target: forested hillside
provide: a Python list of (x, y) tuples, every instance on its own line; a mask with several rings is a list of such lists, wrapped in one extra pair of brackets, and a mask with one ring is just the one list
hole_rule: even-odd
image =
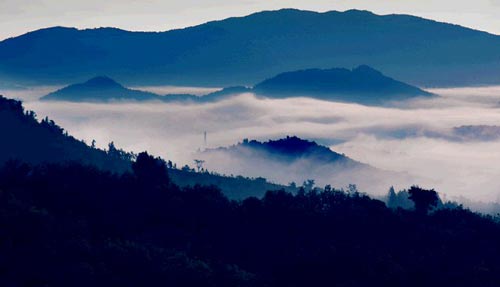
[[(0, 166), (9, 160), (16, 160), (32, 164), (51, 163), (63, 163), (74, 162), (95, 167), (102, 170), (120, 174), (130, 170), (132, 162), (137, 155), (119, 149), (111, 142), (106, 150), (98, 149), (91, 142), (91, 146), (71, 136), (53, 121), (47, 118), (38, 121), (34, 112), (24, 110), (21, 102), (0, 96), (0, 130), (2, 137), (0, 144)], [(256, 179), (240, 176), (228, 176), (212, 173), (208, 171), (198, 172), (189, 167), (179, 168), (169, 160), (167, 166), (171, 172), (173, 181), (181, 186), (200, 184), (219, 186), (230, 199), (240, 199), (250, 196), (262, 196), (268, 190), (273, 190), (285, 188), (291, 192), (296, 189), (271, 183), (262, 178)]]
[(39, 122), (36, 118), (36, 114), (31, 111), (25, 111), (21, 102), (0, 96), (0, 132), (2, 136), (0, 142), (0, 164), (4, 163), (8, 160), (13, 159), (35, 164), (45, 162), (50, 162), (54, 163), (59, 162), (76, 161), (83, 164), (90, 164), (106, 170), (111, 170), (117, 172), (122, 172), (128, 169), (132, 155), (119, 150), (110, 145), (109, 153), (94, 147), (90, 147), (85, 143), (76, 139), (69, 135), (59, 126), (53, 121), (47, 118), (43, 119)]
[(118, 175), (75, 164), (31, 166), (10, 162), (0, 172), (0, 285), (5, 286), (309, 286), (496, 286), (500, 279), (500, 226), (494, 218), (482, 216), (458, 207), (451, 209), (436, 209), (438, 198), (434, 191), (412, 187), (408, 192), (416, 210), (388, 209), (383, 202), (371, 199), (353, 189), (348, 191), (334, 190), (327, 186), (322, 190), (300, 190), (296, 195), (283, 191), (270, 191), (261, 199), (252, 197), (239, 201), (230, 201), (215, 187), (198, 186), (181, 188), (172, 183), (163, 161), (142, 152), (132, 167), (132, 172)]

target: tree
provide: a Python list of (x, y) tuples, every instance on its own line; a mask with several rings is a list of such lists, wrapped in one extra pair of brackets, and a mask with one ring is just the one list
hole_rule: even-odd
[(118, 152), (117, 148), (115, 146), (113, 141), (111, 141), (108, 145), (108, 154), (112, 156), (115, 156)]
[(137, 157), (136, 161), (132, 165), (132, 169), (134, 173), (141, 185), (150, 186), (155, 186), (168, 185), (170, 181), (169, 178), (165, 161), (160, 158), (156, 158), (150, 155), (146, 152), (141, 152)]
[(347, 188), (347, 190), (348, 194), (352, 196), (357, 197), (359, 196), (359, 192), (357, 186), (354, 184), (349, 184)]
[(308, 180), (304, 181), (302, 186), (304, 189), (304, 190), (308, 191), (312, 191), (315, 185), (315, 180), (311, 179), (306, 179)]
[(203, 160), (195, 159), (194, 162), (196, 166), (197, 170), (197, 172), (199, 172), (203, 170), (203, 164), (206, 162)]
[[(113, 157), (127, 161), (132, 161), (135, 157), (136, 155), (131, 152), (125, 152), (124, 150), (117, 148), (116, 147), (113, 141), (108, 144), (108, 149), (107, 154)], [(95, 146), (95, 143), (94, 140), (92, 144)]]
[(329, 184), (324, 187), (324, 192), (328, 193), (332, 191), (332, 186)]
[(429, 210), (433, 207), (437, 206), (439, 199), (437, 192), (434, 189), (428, 190), (423, 189), (417, 186), (412, 186), (408, 192), (410, 196), (408, 197), (415, 203), (415, 212), (422, 214), (427, 214)]
[(387, 206), (390, 208), (398, 208), (397, 195), (395, 191), (393, 186), (391, 186), (388, 192), (387, 199)]
[(403, 190), (396, 192), (395, 191), (393, 187), (391, 187), (387, 195), (387, 207), (391, 208), (392, 209), (396, 209), (400, 208), (409, 210), (410, 209), (414, 209), (415, 205), (413, 201), (409, 199), (409, 195), (407, 190)]

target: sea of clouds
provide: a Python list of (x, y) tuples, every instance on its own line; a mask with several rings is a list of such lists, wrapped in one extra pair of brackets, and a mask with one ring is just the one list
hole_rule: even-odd
[[(145, 150), (180, 164), (192, 164), (198, 150), (235, 144), (245, 138), (262, 140), (275, 139), (290, 135), (314, 140), (354, 159), (381, 169), (407, 174), (415, 184), (435, 189), (448, 199), (464, 197), (476, 200), (500, 201), (500, 131), (496, 126), (500, 126), (500, 87), (488, 87), (441, 89), (430, 90), (438, 97), (394, 104), (390, 107), (372, 107), (355, 104), (328, 102), (306, 98), (272, 99), (257, 98), (249, 93), (216, 103), (194, 104), (159, 103), (114, 103), (108, 104), (53, 102), (39, 102), (37, 98), (55, 87), (46, 87), (41, 90), (0, 91), (7, 97), (24, 99), (26, 108), (36, 111), (39, 118), (48, 116), (77, 138), (90, 142), (95, 139), (99, 147), (106, 147), (112, 140), (118, 147), (136, 152)], [(211, 170), (224, 172), (232, 169), (225, 161), (207, 163)], [(163, 92), (179, 91), (190, 92), (189, 88), (162, 88)], [(272, 177), (267, 170), (263, 170), (261, 175), (276, 181), (281, 179)], [(245, 175), (256, 176), (256, 170), (250, 170)], [(206, 90), (192, 89), (192, 93), (202, 93)], [(202, 135), (207, 131), (207, 147)], [(365, 185), (362, 191), (370, 193), (370, 188)], [(393, 179), (398, 189), (408, 186), (398, 186), (398, 180)], [(283, 183), (289, 183), (288, 179), (283, 179)]]

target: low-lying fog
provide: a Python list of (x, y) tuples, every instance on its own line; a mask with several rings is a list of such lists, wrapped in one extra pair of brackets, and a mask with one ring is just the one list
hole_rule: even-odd
[[(336, 103), (303, 98), (279, 100), (257, 99), (251, 94), (243, 94), (235, 98), (215, 103), (199, 104), (145, 103), (125, 103), (103, 104), (40, 102), (34, 99), (35, 91), (0, 91), (4, 96), (25, 99), (25, 106), (35, 111), (39, 118), (48, 116), (76, 137), (90, 142), (95, 138), (98, 146), (105, 147), (111, 141), (123, 149), (138, 152), (144, 150), (182, 164), (192, 164), (194, 153), (200, 148), (204, 148), (203, 133), (207, 131), (208, 147), (230, 146), (245, 138), (264, 140), (293, 135), (314, 140), (354, 159), (382, 169), (408, 173), (415, 178), (414, 183), (437, 190), (449, 199), (462, 196), (476, 200), (496, 201), (500, 199), (500, 129), (492, 127), (470, 127), (455, 129), (455, 127), (477, 125), (500, 126), (500, 87), (480, 88), (438, 89), (430, 91), (439, 94), (437, 98), (402, 103), (393, 108), (369, 107), (354, 104)], [(225, 171), (215, 163), (210, 163), (210, 167)], [(181, 92), (190, 92), (187, 88)]]

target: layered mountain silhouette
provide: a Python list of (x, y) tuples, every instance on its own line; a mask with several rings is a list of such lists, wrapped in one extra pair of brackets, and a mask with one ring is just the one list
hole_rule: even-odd
[(422, 96), (431, 96), (431, 94), (415, 87), (385, 76), (380, 72), (368, 66), (364, 65), (351, 70), (340, 68), (322, 70), (318, 69), (303, 70), (283, 73), (257, 84), (254, 88), (239, 86), (229, 87), (201, 96), (189, 94), (170, 94), (162, 96), (153, 93), (129, 89), (107, 77), (99, 77), (93, 78), (83, 83), (71, 85), (44, 96), (41, 100), (50, 100), (84, 102), (104, 102), (120, 100), (125, 101), (147, 101), (154, 100), (166, 102), (195, 103), (208, 103), (226, 99), (243, 93), (252, 92), (262, 97), (283, 98), (302, 96), (327, 100), (379, 105), (392, 101), (399, 101)]
[(160, 101), (167, 102), (200, 103), (213, 102), (225, 99), (235, 95), (250, 91), (251, 89), (244, 87), (229, 87), (202, 96), (198, 96), (190, 94), (168, 94), (164, 96), (149, 92), (131, 89), (125, 87), (109, 77), (99, 76), (82, 83), (73, 84), (41, 97), (41, 100), (48, 101), (92, 102), (128, 101)]
[[(25, 111), (21, 102), (0, 96), (0, 130), (1, 134), (0, 149), (0, 166), (11, 160), (18, 161), (35, 165), (49, 163), (65, 164), (74, 162), (95, 167), (101, 170), (117, 173), (130, 171), (134, 155), (118, 149), (111, 143), (108, 150), (104, 150), (89, 146), (85, 142), (78, 140), (66, 133), (64, 129), (48, 118), (38, 121), (35, 114), (30, 111)], [(197, 184), (210, 185), (216, 185), (231, 199), (241, 199), (251, 196), (263, 196), (266, 191), (282, 189), (293, 191), (295, 190), (289, 187), (272, 183), (263, 178), (249, 178), (241, 176), (231, 177), (205, 172), (194, 172), (194, 170), (185, 168), (179, 169), (170, 166), (169, 175), (175, 183), (181, 186), (193, 186)]]
[(333, 69), (312, 69), (283, 73), (257, 84), (253, 89), (257, 93), (272, 97), (304, 96), (328, 100), (354, 102), (369, 104), (378, 104), (389, 101), (403, 100), (414, 97), (423, 96), (430, 96), (431, 94), (418, 88), (393, 79), (385, 76), (380, 72), (368, 66), (364, 65), (351, 70), (339, 68)]
[(310, 179), (315, 180), (318, 185), (332, 184), (337, 187), (344, 187), (352, 183), (357, 185), (364, 189), (369, 189), (373, 192), (384, 193), (391, 184), (397, 184), (394, 181), (403, 182), (408, 180), (407, 175), (397, 174), (393, 172), (384, 171), (363, 163), (354, 160), (327, 147), (320, 145), (315, 142), (302, 139), (295, 136), (288, 136), (281, 139), (264, 142), (246, 139), (242, 142), (232, 146), (206, 150), (200, 153), (199, 157), (204, 159), (206, 166), (212, 169), (218, 169), (225, 174), (230, 171), (240, 174), (244, 174), (255, 177), (266, 175), (272, 181), (283, 183), (295, 182), (299, 184)]
[(109, 77), (99, 76), (100, 77), (95, 77), (83, 83), (73, 84), (51, 93), (41, 98), (41, 100), (54, 100), (80, 102), (99, 102), (115, 100), (132, 100), (139, 101), (159, 99), (161, 97), (153, 93), (126, 88)]
[(191, 103), (205, 103), (216, 102), (222, 100), (227, 99), (240, 94), (248, 92), (252, 92), (251, 88), (240, 86), (236, 86), (232, 87), (227, 87), (217, 91), (204, 95), (199, 96), (188, 94), (174, 94), (176, 95), (169, 94), (160, 98), (164, 102), (168, 102)]
[(243, 17), (231, 18), (187, 28), (158, 33), (148, 32), (130, 32), (112, 28), (78, 30), (74, 28), (55, 27), (36, 31), (0, 42), (0, 76), (5, 82), (44, 83), (64, 83), (82, 81), (96, 75), (107, 75), (129, 85), (134, 84), (157, 84), (221, 86), (250, 85), (284, 72), (311, 68), (352, 67), (364, 64), (379, 68), (405, 82), (422, 86), (459, 86), (475, 84), (500, 84), (500, 36), (453, 25), (407, 15), (378, 15), (365, 11), (352, 10), (344, 12), (333, 11), (322, 13), (289, 9), (276, 11), (266, 11)]

